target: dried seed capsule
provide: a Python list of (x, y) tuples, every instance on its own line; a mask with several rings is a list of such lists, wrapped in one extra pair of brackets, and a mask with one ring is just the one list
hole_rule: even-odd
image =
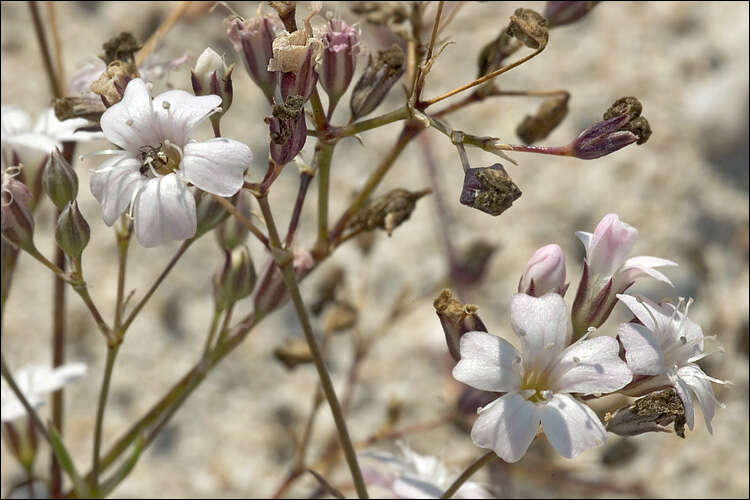
[(455, 298), (452, 292), (448, 289), (443, 289), (439, 296), (434, 300), (433, 305), (435, 309), (442, 326), (449, 352), (456, 362), (460, 360), (460, 337), (464, 334), (470, 331), (477, 331), (488, 332), (484, 324), (477, 314), (478, 307), (471, 304), (464, 304)]
[(283, 165), (292, 160), (301, 150), (306, 142), (307, 130), (304, 109), (304, 97), (300, 95), (294, 95), (287, 98), (283, 104), (274, 104), (271, 117), (266, 117), (265, 121), (269, 125), (271, 157), (276, 164)]
[(548, 41), (547, 20), (541, 15), (532, 9), (518, 8), (510, 18), (510, 23), (507, 29), (508, 33), (522, 42), (528, 47), (536, 50), (544, 48)]
[(623, 436), (632, 436), (650, 432), (671, 432), (668, 428), (669, 424), (674, 424), (674, 431), (679, 437), (685, 438), (685, 426), (686, 422), (684, 408), (681, 400), (673, 389), (652, 393), (635, 401), (632, 405), (621, 408), (613, 414), (607, 413), (604, 423), (607, 431)]
[(544, 139), (560, 124), (567, 114), (568, 110), (568, 104), (569, 95), (551, 98), (544, 101), (539, 108), (535, 115), (527, 115), (517, 128), (516, 132), (519, 138), (526, 144), (532, 144)]
[(76, 174), (69, 162), (65, 159), (56, 147), (52, 152), (48, 161), (44, 168), (42, 176), (42, 184), (45, 192), (57, 208), (61, 210), (70, 202), (76, 199), (78, 191), (78, 179)]
[(355, 86), (351, 97), (350, 104), (353, 120), (364, 116), (375, 110), (384, 99), (393, 86), (405, 72), (405, 59), (403, 51), (399, 46), (394, 44), (391, 48), (384, 51), (379, 51), (376, 58), (370, 57), (367, 67)]
[(74, 259), (79, 260), (90, 239), (90, 227), (82, 215), (78, 207), (77, 202), (71, 201), (62, 211), (58, 219), (55, 231), (55, 238), (58, 245), (69, 257)]
[(522, 194), (520, 190), (507, 173), (500, 163), (488, 167), (478, 168), (469, 168), (466, 172), (462, 191), (460, 197), (460, 203), (477, 209), (495, 216), (500, 215), (512, 205)]
[(405, 189), (397, 188), (371, 201), (369, 205), (348, 222), (347, 228), (353, 232), (362, 230), (371, 231), (377, 228), (385, 230), (390, 237), (394, 229), (408, 219), (415, 208), (417, 200), (430, 193), (430, 189), (417, 192), (411, 192)]
[(587, 15), (596, 5), (599, 1), (548, 1), (545, 7), (544, 16), (547, 20), (550, 28), (572, 23), (577, 21)]

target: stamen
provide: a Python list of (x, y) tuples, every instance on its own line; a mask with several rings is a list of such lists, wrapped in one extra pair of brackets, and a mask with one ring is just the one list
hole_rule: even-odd
[(167, 101), (163, 101), (162, 104), (163, 109), (168, 110), (170, 110), (171, 106), (171, 104)]
[(180, 162), (182, 161), (184, 155), (182, 150), (178, 145), (173, 143), (167, 139), (165, 139), (164, 144), (165, 148), (170, 148), (170, 147), (174, 149), (178, 152), (179, 156)]
[(126, 122), (126, 126), (127, 125), (131, 127), (133, 126), (134, 122), (132, 119), (128, 119)]

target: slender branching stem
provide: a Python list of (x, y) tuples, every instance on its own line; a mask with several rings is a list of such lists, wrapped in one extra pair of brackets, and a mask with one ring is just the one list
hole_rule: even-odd
[(135, 61), (136, 65), (140, 65), (153, 50), (157, 44), (168, 32), (189, 8), (192, 3), (189, 1), (181, 1), (175, 5), (169, 15), (151, 36), (135, 56)]
[(36, 411), (30, 404), (25, 395), (20, 389), (10, 371), (5, 360), (4, 355), (0, 354), (0, 373), (7, 383), (9, 387), (21, 403), (23, 405), (37, 430), (41, 433), (50, 445), (52, 447), (52, 441), (50, 437), (49, 432)]
[(458, 490), (473, 474), (486, 465), (498, 458), (494, 451), (489, 451), (480, 457), (467, 468), (450, 486), (443, 494), (440, 498), (444, 499), (450, 499)]
[(258, 200), (269, 231), (269, 236), (272, 252), (281, 270), (284, 281), (296, 310), (299, 320), (312, 355), (321, 384), (322, 389), (333, 415), (334, 420), (357, 493), (360, 498), (369, 498), (363, 478), (336, 393), (310, 324), (309, 318), (301, 296), (289, 253), (281, 248), (281, 244), (270, 207), (266, 196), (259, 196)]
[(329, 197), (330, 171), (333, 152), (335, 144), (318, 141), (315, 153), (315, 162), (317, 166), (318, 186), (318, 236), (317, 241), (314, 247), (317, 254), (324, 255), (328, 253), (328, 219)]
[(406, 119), (409, 117), (409, 112), (406, 106), (397, 109), (391, 112), (365, 120), (353, 123), (342, 127), (338, 127), (331, 129), (329, 133), (332, 138), (341, 138), (351, 136), (371, 129), (380, 127), (387, 124)]
[(269, 244), (268, 239), (261, 230), (239, 212), (234, 205), (225, 198), (214, 194), (210, 195), (220, 204), (247, 229), (267, 248), (269, 248)]
[(220, 319), (221, 317), (222, 311), (219, 307), (215, 307), (214, 311), (209, 329), (204, 346), (203, 353), (203, 358), (206, 358), (210, 352), (212, 343), (214, 338), (215, 338)]
[(112, 375), (116, 358), (119, 351), (119, 344), (108, 346), (103, 379), (99, 396), (98, 403), (94, 435), (93, 455), (92, 462), (92, 488), (95, 492), (99, 489), (100, 461), (100, 456), (104, 417)]
[(35, 34), (38, 41), (41, 54), (52, 93), (55, 98), (62, 98), (64, 93), (53, 64), (52, 58), (50, 53), (44, 28), (42, 24), (37, 2), (29, 1), (28, 4), (32, 18)]
[(309, 171), (303, 171), (300, 175), (300, 182), (297, 196), (290, 220), (284, 243), (284, 248), (290, 248), (294, 239), (302, 209), (307, 193), (310, 184), (313, 176)]

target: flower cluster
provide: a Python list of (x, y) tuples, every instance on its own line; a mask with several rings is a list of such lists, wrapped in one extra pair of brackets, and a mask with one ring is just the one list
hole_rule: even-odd
[[(510, 322), (520, 344), (519, 350), (506, 340), (483, 331), (463, 332), (460, 338), (460, 358), (452, 372), (457, 380), (477, 389), (502, 394), (496, 400), (481, 408), (471, 431), (471, 438), (477, 446), (491, 449), (508, 463), (520, 460), (538, 433), (543, 432), (550, 443), (563, 457), (572, 458), (587, 449), (604, 444), (607, 430), (586, 400), (617, 392), (630, 396), (641, 396), (672, 387), (681, 400), (687, 425), (692, 431), (694, 398), (701, 407), (708, 431), (718, 403), (710, 382), (725, 383), (705, 374), (695, 362), (706, 356), (702, 329), (686, 316), (691, 301), (680, 300), (678, 305), (655, 303), (645, 298), (622, 294), (638, 277), (649, 277), (671, 284), (665, 276), (652, 268), (663, 265), (677, 265), (671, 261), (653, 257), (627, 257), (635, 242), (637, 231), (611, 213), (602, 219), (593, 234), (577, 232), (586, 249), (583, 273), (570, 315), (562, 296), (567, 288), (564, 257), (558, 245), (543, 246), (532, 256), (519, 282), (518, 292), (511, 299)], [(618, 299), (636, 316), (634, 321), (621, 324), (614, 335), (594, 331), (605, 323)], [(631, 433), (646, 432), (652, 428), (644, 428)]]

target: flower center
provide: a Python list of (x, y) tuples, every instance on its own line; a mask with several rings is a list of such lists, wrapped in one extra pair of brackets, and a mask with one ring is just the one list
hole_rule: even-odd
[(173, 144), (168, 141), (164, 141), (166, 142), (155, 147), (149, 145), (139, 148), (139, 158), (143, 164), (140, 170), (140, 174), (154, 177), (168, 174), (177, 170), (181, 160), (181, 151)]

